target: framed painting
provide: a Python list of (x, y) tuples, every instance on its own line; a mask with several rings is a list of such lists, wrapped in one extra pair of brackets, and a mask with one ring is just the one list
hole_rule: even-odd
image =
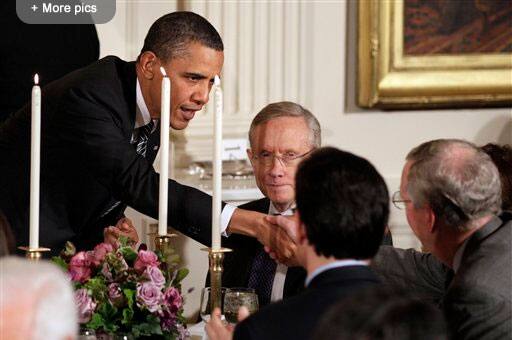
[(512, 104), (512, 1), (491, 0), (360, 0), (358, 7), (358, 105), (364, 107), (401, 108), (508, 106)]

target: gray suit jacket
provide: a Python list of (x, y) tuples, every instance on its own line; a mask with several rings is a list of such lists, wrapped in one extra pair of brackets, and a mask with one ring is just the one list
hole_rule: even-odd
[(504, 212), (499, 217), (495, 217), (482, 228), (471, 236), (463, 253), (460, 268), (455, 274), (437, 260), (434, 256), (411, 250), (396, 249), (391, 247), (382, 247), (373, 262), (372, 267), (384, 282), (415, 292), (431, 300), (438, 301), (444, 310), (455, 339), (512, 339), (512, 213)]

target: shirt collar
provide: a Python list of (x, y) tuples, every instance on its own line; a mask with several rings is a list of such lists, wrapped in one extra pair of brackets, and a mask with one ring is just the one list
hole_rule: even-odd
[(454, 256), (453, 261), (453, 271), (456, 273), (460, 267), (461, 262), (462, 260), (462, 256), (470, 238), (471, 237), (468, 237), (457, 250)]
[(319, 267), (313, 271), (310, 275), (308, 275), (305, 282), (305, 286), (307, 287), (315, 277), (324, 272), (331, 269), (349, 266), (368, 266), (368, 262), (364, 260), (349, 259), (346, 259), (342, 260), (337, 260), (335, 261)]
[(275, 215), (292, 216), (294, 213), (295, 208), (296, 210), (296, 204), (295, 202), (291, 204), (291, 206), (286, 210), (282, 212), (279, 211), (272, 202), (270, 202), (269, 211), (269, 215)]
[(139, 81), (137, 78), (136, 85), (136, 117), (135, 124), (134, 128), (136, 128), (146, 125), (151, 121), (151, 117), (148, 109), (143, 97)]

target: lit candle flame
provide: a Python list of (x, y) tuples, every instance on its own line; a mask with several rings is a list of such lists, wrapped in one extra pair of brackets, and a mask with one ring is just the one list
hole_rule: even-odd
[(34, 84), (37, 85), (38, 85), (39, 81), (39, 77), (37, 73), (34, 75)]
[(160, 70), (163, 76), (166, 77), (167, 77), (167, 75), (165, 69), (162, 67), (160, 67)]
[(214, 80), (214, 85), (216, 86), (220, 86), (220, 77), (217, 75), (215, 75)]

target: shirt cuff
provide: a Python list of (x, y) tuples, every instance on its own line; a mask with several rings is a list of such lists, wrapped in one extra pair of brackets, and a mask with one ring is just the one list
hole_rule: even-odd
[(235, 206), (228, 204), (226, 204), (223, 209), (221, 215), (221, 235), (225, 237), (229, 236), (226, 231), (229, 223), (234, 212), (236, 208)]

